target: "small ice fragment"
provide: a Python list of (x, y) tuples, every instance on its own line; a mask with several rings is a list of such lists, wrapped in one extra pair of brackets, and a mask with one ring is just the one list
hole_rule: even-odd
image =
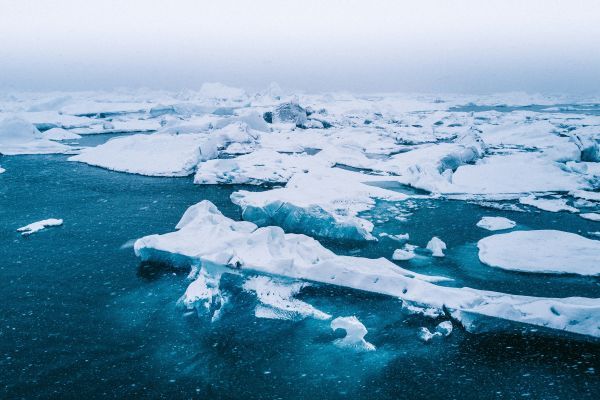
[(433, 339), (433, 338), (438, 336), (442, 336), (442, 333), (438, 332), (433, 332), (435, 333), (430, 332), (428, 328), (424, 327), (420, 327), (418, 337), (424, 342), (428, 342)]
[(366, 351), (370, 351), (375, 350), (375, 346), (372, 344), (364, 340), (364, 336), (369, 332), (366, 328), (354, 315), (350, 317), (339, 317), (333, 320), (330, 325), (333, 330), (342, 329), (346, 331), (346, 336), (343, 338), (337, 339), (333, 342), (340, 347), (348, 347)]
[(502, 217), (483, 217), (476, 225), (481, 228), (492, 231), (509, 229), (513, 228), (516, 224), (515, 222), (509, 219)]
[(5, 172), (6, 170), (4, 168), (0, 167), (0, 174)]
[(17, 229), (17, 231), (22, 233), (22, 236), (27, 236), (42, 230), (47, 227), (58, 226), (63, 224), (63, 219), (56, 219), (52, 218), (32, 223), (23, 227)]
[(392, 260), (403, 261), (409, 260), (415, 257), (414, 249), (411, 245), (411, 247), (406, 247), (403, 249), (396, 249), (393, 254), (392, 256)]
[(437, 237), (433, 237), (428, 243), (426, 247), (426, 248), (432, 252), (432, 256), (437, 257), (443, 257), (445, 256), (443, 252), (447, 247), (445, 243), (440, 239)]
[(451, 334), (453, 330), (453, 326), (451, 321), (444, 321), (442, 322), (436, 326), (435, 331), (447, 337)]

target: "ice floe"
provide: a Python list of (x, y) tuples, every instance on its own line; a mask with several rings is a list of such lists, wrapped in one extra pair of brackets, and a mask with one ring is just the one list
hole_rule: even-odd
[(50, 218), (52, 219), (47, 219), (35, 222), (22, 227), (16, 230), (24, 236), (28, 236), (35, 233), (40, 231), (48, 227), (59, 226), (63, 224), (63, 219), (58, 219)]
[(483, 217), (477, 224), (478, 227), (488, 230), (493, 231), (500, 230), (504, 230), (513, 228), (516, 224), (515, 222), (507, 218), (503, 217)]
[(534, 230), (532, 231), (515, 231), (507, 233), (494, 235), (481, 239), (478, 243), (479, 257), (482, 262), (490, 266), (515, 271), (545, 273), (568, 273), (584, 275), (600, 275), (600, 241), (592, 240), (573, 233), (554, 230)]

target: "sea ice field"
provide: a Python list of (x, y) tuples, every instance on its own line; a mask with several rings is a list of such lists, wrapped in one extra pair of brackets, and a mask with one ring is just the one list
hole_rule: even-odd
[(288, 93), (274, 84), (256, 93), (208, 82), (196, 91), (131, 90), (84, 92), (19, 92), (0, 94), (0, 293), (3, 299), (0, 329), (0, 398), (126, 398), (293, 399), (318, 398), (421, 399), (522, 398), (549, 399), (600, 399), (600, 99), (509, 93), (493, 95), (412, 94)]

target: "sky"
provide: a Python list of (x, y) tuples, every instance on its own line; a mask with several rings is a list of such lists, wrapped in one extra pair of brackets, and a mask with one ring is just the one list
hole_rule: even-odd
[(146, 87), (160, 89), (198, 89), (203, 82), (219, 82), (248, 89), (260, 89), (275, 81), (285, 89), (316, 91), (486, 93), (512, 91), (579, 94), (600, 94), (600, 0), (521, 0), (517, 1), (427, 0), (412, 1), (390, 0), (255, 0), (249, 1), (155, 0), (0, 0), (0, 90), (78, 90)]

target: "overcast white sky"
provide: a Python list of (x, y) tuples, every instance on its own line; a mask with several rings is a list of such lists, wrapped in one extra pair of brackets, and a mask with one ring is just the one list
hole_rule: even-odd
[(174, 89), (197, 88), (205, 81), (216, 81), (253, 89), (263, 87), (274, 80), (287, 89), (320, 90), (454, 92), (476, 93), (520, 90), (533, 92), (600, 93), (600, 1), (555, 0), (481, 1), (457, 0), (438, 1), (348, 0), (255, 0), (251, 1), (151, 0), (0, 0), (0, 89), (62, 90), (109, 88), (120, 86)]

